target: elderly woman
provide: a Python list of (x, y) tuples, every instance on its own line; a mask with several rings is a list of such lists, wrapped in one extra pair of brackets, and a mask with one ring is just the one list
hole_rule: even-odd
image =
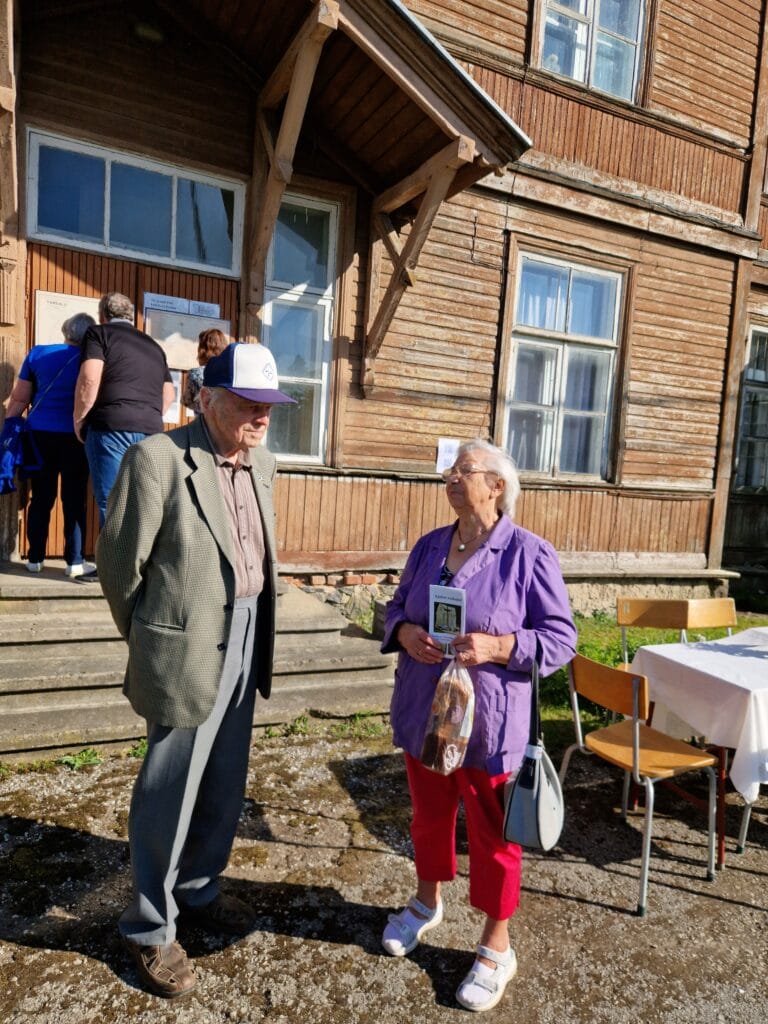
[(64, 552), (67, 576), (78, 577), (94, 567), (83, 563), (82, 545), (86, 526), (86, 497), (88, 466), (84, 450), (73, 431), (74, 390), (80, 366), (80, 346), (87, 329), (96, 323), (88, 314), (78, 313), (61, 324), (64, 343), (35, 345), (25, 359), (7, 404), (6, 416), (19, 416), (31, 404), (27, 419), (42, 460), (42, 468), (31, 475), (32, 493), (27, 515), (28, 570), (36, 574), (42, 570), (48, 538), (50, 515), (56, 499), (60, 476), (64, 527)]
[[(426, 932), (440, 924), (443, 914), (440, 884), (456, 874), (455, 827), (459, 799), (463, 799), (469, 842), (469, 896), (471, 905), (486, 915), (475, 962), (456, 993), (460, 1005), (477, 1012), (496, 1006), (516, 969), (516, 958), (509, 941), (508, 921), (518, 906), (521, 878), (521, 847), (502, 840), (504, 784), (521, 764), (529, 730), (532, 666), (536, 662), (542, 675), (550, 674), (574, 657), (576, 634), (556, 553), (546, 541), (514, 524), (513, 514), (520, 487), (514, 463), (505, 452), (479, 439), (460, 445), (454, 467), (444, 473), (448, 501), (458, 516), (457, 522), (424, 535), (414, 547), (388, 610), (382, 651), (400, 651), (391, 708), (394, 744), (404, 748), (413, 815), (411, 828), (417, 878), (416, 894), (403, 911), (391, 915), (382, 937), (385, 950), (396, 957), (411, 952)], [(435, 688), (445, 663), (443, 650), (428, 632), (430, 583), (459, 588), (466, 593), (466, 631), (453, 641), (459, 663), (469, 671), (475, 690), (475, 719), (463, 766), (445, 777), (427, 769), (419, 759)]]
[(229, 343), (223, 332), (215, 327), (200, 332), (198, 339), (198, 350), (197, 354), (198, 366), (189, 370), (182, 396), (183, 405), (199, 416), (201, 409), (199, 394), (203, 383), (204, 368), (210, 359), (219, 354), (226, 348)]

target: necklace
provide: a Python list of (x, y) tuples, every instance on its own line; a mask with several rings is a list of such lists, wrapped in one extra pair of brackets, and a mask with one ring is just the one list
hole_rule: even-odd
[(478, 540), (492, 529), (496, 525), (497, 519), (489, 526), (482, 528), (479, 534), (465, 542), (463, 541), (458, 523), (457, 522), (456, 530), (459, 542), (457, 546), (458, 552), (464, 552), (468, 545)]

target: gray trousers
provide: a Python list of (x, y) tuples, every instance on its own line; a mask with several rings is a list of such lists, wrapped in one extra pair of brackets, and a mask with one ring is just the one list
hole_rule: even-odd
[(251, 667), (254, 656), (257, 597), (236, 599), (217, 700), (207, 720), (198, 728), (182, 729), (147, 723), (148, 749), (134, 787), (129, 816), (129, 836), (134, 898), (119, 920), (120, 934), (142, 945), (167, 945), (176, 939), (176, 918), (180, 908), (205, 906), (218, 894), (218, 878), (228, 861), (242, 807), (247, 772), (256, 688)]

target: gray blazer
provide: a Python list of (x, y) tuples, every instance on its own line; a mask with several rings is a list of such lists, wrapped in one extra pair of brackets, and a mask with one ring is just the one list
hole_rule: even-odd
[[(235, 594), (233, 542), (211, 448), (200, 419), (183, 427), (154, 435), (128, 449), (110, 495), (106, 522), (98, 540), (96, 556), (100, 582), (119, 632), (129, 643), (129, 656), (123, 690), (135, 711), (152, 723), (187, 729), (203, 724), (213, 707), (224, 662)], [(266, 448), (251, 449), (255, 493), (263, 522), (266, 557), (265, 586), (259, 600), (253, 673), (259, 691), (266, 699), (271, 691), (277, 573), (272, 490), (276, 469), (275, 458)]]

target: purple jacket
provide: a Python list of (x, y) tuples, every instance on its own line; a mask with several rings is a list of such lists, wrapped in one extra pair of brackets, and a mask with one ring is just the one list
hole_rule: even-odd
[[(474, 725), (464, 764), (497, 775), (518, 768), (528, 739), (531, 691), (530, 672), (535, 659), (542, 677), (550, 674), (571, 660), (575, 653), (576, 633), (557, 555), (550, 544), (502, 516), (487, 542), (466, 561), (449, 583), (466, 591), (467, 632), (485, 632), (493, 635), (516, 634), (516, 642), (508, 665), (486, 663), (468, 670), (474, 684), (476, 700)], [(428, 629), (428, 585), (437, 583), (448, 553), (454, 525), (432, 531), (420, 539), (410, 553), (399, 587), (388, 606), (382, 652), (400, 651), (391, 706), (394, 744), (419, 757), (436, 683), (444, 667), (424, 665), (409, 657), (393, 637), (401, 621), (417, 623)]]

